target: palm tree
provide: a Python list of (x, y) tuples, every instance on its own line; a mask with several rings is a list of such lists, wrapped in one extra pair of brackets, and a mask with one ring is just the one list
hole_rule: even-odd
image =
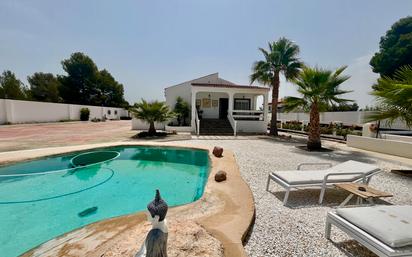
[(374, 90), (371, 94), (375, 96), (380, 108), (377, 112), (369, 116), (367, 120), (371, 121), (384, 120), (390, 125), (397, 119), (404, 121), (408, 127), (412, 127), (412, 67), (407, 65), (402, 67), (394, 74), (393, 78), (385, 77), (378, 79), (378, 83), (374, 86)]
[(277, 109), (279, 93), (280, 79), (280, 73), (285, 76), (286, 80), (290, 80), (295, 78), (304, 64), (298, 59), (299, 48), (296, 44), (285, 38), (281, 38), (275, 42), (269, 42), (269, 51), (259, 47), (259, 49), (264, 56), (264, 60), (258, 61), (253, 64), (252, 71), (250, 78), (251, 83), (257, 81), (265, 85), (269, 85), (272, 89), (272, 117), (270, 127), (270, 134), (276, 136), (278, 135), (277, 128)]
[(320, 128), (320, 122), (319, 113), (325, 110), (329, 106), (335, 104), (340, 104), (350, 102), (350, 100), (339, 98), (342, 95), (351, 91), (340, 90), (338, 86), (350, 78), (349, 77), (341, 74), (346, 69), (346, 65), (334, 71), (326, 70), (315, 67), (316, 68), (305, 67), (293, 81), (298, 87), (298, 91), (301, 95), (301, 97), (287, 97), (284, 99), (285, 107), (285, 111), (291, 111), (300, 108), (306, 111), (310, 111), (310, 117), (309, 132), (307, 146), (309, 150), (321, 149)]
[(140, 103), (135, 103), (133, 107), (129, 111), (133, 114), (135, 118), (145, 121), (149, 123), (149, 127), (148, 134), (152, 136), (156, 134), (155, 122), (164, 122), (174, 117), (174, 113), (170, 111), (168, 106), (163, 102), (156, 101), (148, 102), (142, 99)]

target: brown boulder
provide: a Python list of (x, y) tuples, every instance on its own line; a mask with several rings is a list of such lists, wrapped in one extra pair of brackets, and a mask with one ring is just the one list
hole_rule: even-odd
[(215, 175), (215, 181), (220, 182), (225, 181), (227, 177), (227, 173), (224, 171), (218, 171)]
[(222, 157), (223, 152), (223, 148), (221, 147), (215, 146), (213, 150), (213, 155), (216, 157)]

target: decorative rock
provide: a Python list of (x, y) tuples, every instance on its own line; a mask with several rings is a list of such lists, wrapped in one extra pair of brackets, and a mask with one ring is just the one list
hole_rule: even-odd
[(227, 177), (227, 173), (224, 171), (218, 171), (215, 176), (215, 181), (220, 182), (225, 181)]
[(215, 146), (213, 150), (213, 155), (216, 157), (222, 157), (223, 152), (223, 148), (221, 147)]

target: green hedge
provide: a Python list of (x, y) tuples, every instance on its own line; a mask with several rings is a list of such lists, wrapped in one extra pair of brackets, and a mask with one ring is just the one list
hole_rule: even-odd
[[(348, 134), (353, 135), (357, 135), (361, 136), (362, 132), (359, 130), (355, 130), (355, 126), (348, 127), (346, 128), (342, 128), (333, 124), (329, 124), (327, 125), (321, 125), (320, 130), (321, 134), (328, 135), (332, 135), (335, 131), (337, 136), (342, 136), (346, 141), (346, 138)], [(298, 121), (288, 121), (290, 122), (282, 123), (282, 128), (285, 129), (293, 130), (302, 131), (302, 123)], [(308, 132), (309, 130), (309, 125), (303, 125), (303, 131)]]

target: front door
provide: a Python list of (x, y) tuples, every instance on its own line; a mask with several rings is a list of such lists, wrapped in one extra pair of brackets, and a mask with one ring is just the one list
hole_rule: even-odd
[(219, 119), (226, 119), (228, 114), (228, 107), (229, 99), (227, 98), (219, 98)]

